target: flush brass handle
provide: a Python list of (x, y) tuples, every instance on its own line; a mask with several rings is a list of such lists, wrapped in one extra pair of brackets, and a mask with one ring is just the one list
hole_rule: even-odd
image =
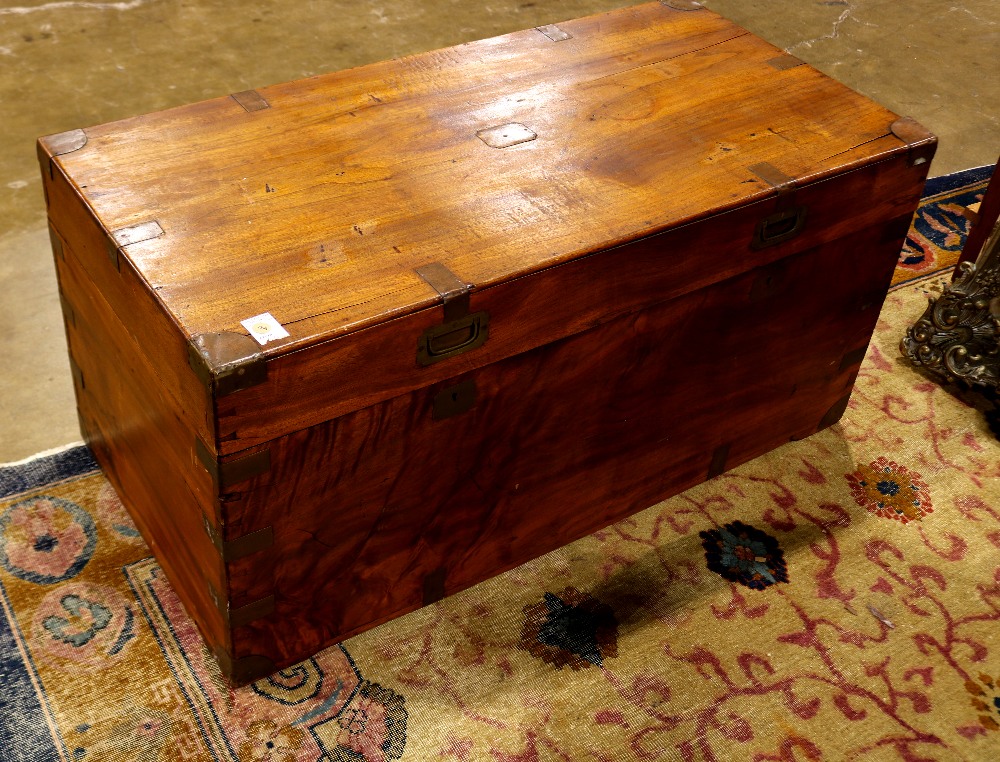
[(756, 227), (751, 245), (756, 249), (777, 244), (790, 239), (799, 234), (804, 226), (806, 218), (806, 208), (802, 206), (797, 206), (792, 208), (775, 213), (761, 220)]
[(417, 355), (418, 363), (425, 366), (456, 356), (481, 346), (488, 339), (488, 312), (477, 312), (447, 323), (427, 329), (421, 336), (418, 342)]

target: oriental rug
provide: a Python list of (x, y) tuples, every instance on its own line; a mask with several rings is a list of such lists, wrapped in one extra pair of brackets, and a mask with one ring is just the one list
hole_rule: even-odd
[(803, 441), (794, 442), (611, 527), (448, 599), (370, 631), (251, 686), (232, 691), (222, 682), (195, 629), (108, 483), (82, 446), (0, 470), (0, 759), (12, 762), (159, 762), (195, 760), (366, 762), (451, 760), (457, 762), (613, 762), (637, 760), (986, 760), (1000, 758), (1000, 446), (986, 427), (975, 396), (934, 383), (899, 358), (898, 340), (949, 276), (968, 226), (960, 208), (982, 193), (988, 169), (933, 182), (915, 221), (848, 410), (840, 423)]

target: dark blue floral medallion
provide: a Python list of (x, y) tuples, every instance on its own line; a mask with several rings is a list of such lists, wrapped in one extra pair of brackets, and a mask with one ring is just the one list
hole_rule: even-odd
[(518, 647), (560, 669), (567, 665), (576, 670), (593, 666), (602, 667), (605, 659), (617, 656), (618, 623), (611, 608), (589, 595), (569, 587), (557, 595), (546, 591), (542, 601), (524, 608), (525, 619)]
[(782, 551), (777, 540), (764, 532), (739, 521), (735, 521), (720, 528), (700, 532), (708, 568), (728, 580), (759, 590), (780, 582), (788, 583), (787, 570)]

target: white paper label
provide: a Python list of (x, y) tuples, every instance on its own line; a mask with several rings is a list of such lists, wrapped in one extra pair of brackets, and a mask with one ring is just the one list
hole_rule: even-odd
[(288, 337), (291, 334), (269, 313), (264, 313), (241, 321), (241, 324), (249, 331), (251, 336), (262, 346), (271, 341)]

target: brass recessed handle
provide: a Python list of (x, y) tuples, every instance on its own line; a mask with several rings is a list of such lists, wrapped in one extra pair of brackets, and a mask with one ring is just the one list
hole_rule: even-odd
[(806, 218), (806, 208), (802, 206), (797, 206), (773, 214), (763, 219), (756, 227), (751, 244), (753, 248), (757, 249), (777, 244), (790, 239), (799, 234), (804, 226)]
[(425, 366), (453, 357), (481, 346), (488, 339), (488, 312), (477, 312), (426, 330), (421, 336), (418, 342), (417, 355), (418, 363)]

